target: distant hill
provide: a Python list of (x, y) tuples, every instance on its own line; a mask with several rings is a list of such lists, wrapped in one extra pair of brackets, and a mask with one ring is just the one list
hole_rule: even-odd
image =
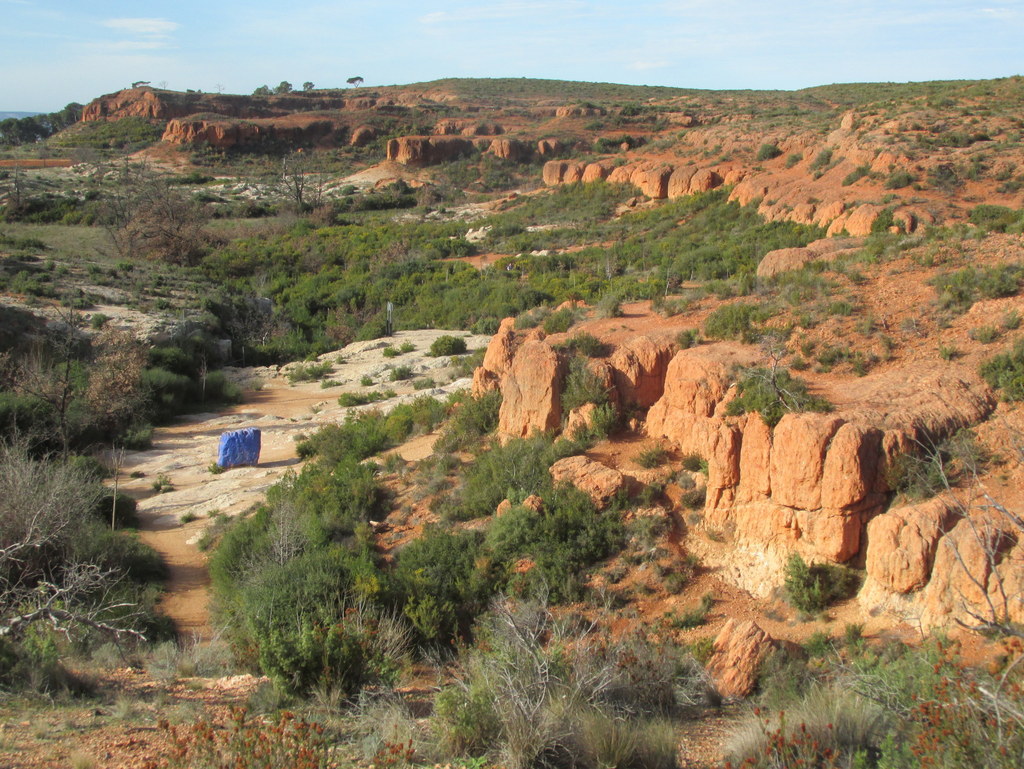
[(32, 116), (43, 113), (24, 111), (0, 111), (0, 120), (11, 118), (19, 119)]

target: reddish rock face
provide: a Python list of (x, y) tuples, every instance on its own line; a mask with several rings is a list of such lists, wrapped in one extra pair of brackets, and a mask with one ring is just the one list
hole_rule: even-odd
[(528, 159), (531, 154), (531, 148), (523, 143), (516, 139), (495, 139), (489, 144), (488, 152), (500, 158), (516, 162), (522, 161)]
[(356, 128), (352, 133), (350, 139), (350, 145), (356, 147), (361, 147), (366, 145), (378, 137), (376, 129), (371, 126), (363, 125)]
[(754, 622), (729, 619), (714, 640), (712, 655), (707, 666), (707, 671), (720, 694), (728, 698), (744, 698), (753, 691), (761, 665), (777, 643)]
[(502, 377), (511, 367), (515, 351), (518, 345), (515, 330), (515, 319), (510, 317), (502, 321), (497, 332), (492, 338), (485, 353), (482, 363), (474, 372), (473, 395), (477, 396), (498, 388)]
[(925, 586), (931, 574), (940, 538), (951, 528), (957, 516), (951, 500), (938, 498), (920, 504), (893, 508), (869, 522), (867, 526), (868, 547), (866, 565), (867, 575), (895, 593), (905, 594)]
[(541, 157), (546, 157), (559, 154), (563, 152), (564, 148), (561, 142), (555, 139), (540, 139), (537, 144), (537, 152)]
[(437, 136), (408, 136), (389, 140), (387, 146), (387, 159), (404, 165), (415, 166), (426, 166), (453, 160), (471, 153), (474, 147), (472, 141), (459, 137)]
[(173, 119), (169, 121), (162, 137), (163, 141), (176, 144), (205, 144), (220, 149), (251, 145), (270, 140), (295, 144), (316, 143), (333, 136), (345, 127), (319, 117), (309, 116), (304, 119), (292, 117), (286, 125), (271, 119), (264, 119), (249, 121)]
[(641, 336), (632, 339), (615, 349), (610, 359), (610, 364), (613, 371), (614, 382), (621, 404), (637, 404), (642, 408), (649, 408), (661, 397), (664, 391), (667, 370), (675, 352), (674, 346), (669, 341), (655, 341), (647, 337)]
[(582, 456), (574, 456), (559, 460), (550, 467), (550, 474), (556, 484), (568, 484), (576, 487), (588, 495), (599, 509), (605, 507), (627, 484), (627, 480), (619, 471)]
[(546, 431), (558, 429), (561, 423), (561, 401), (560, 394), (566, 366), (554, 349), (543, 340), (526, 340), (518, 350), (507, 374), (502, 378), (500, 387), (503, 399), (499, 414), (499, 431), (504, 434), (519, 437), (527, 437), (535, 430)]

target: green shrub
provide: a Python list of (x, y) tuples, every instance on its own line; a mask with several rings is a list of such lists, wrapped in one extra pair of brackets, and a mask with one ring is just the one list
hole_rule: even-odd
[(602, 358), (607, 356), (610, 351), (610, 347), (588, 332), (579, 332), (570, 338), (565, 344), (565, 348), (590, 358)]
[(333, 363), (324, 361), (326, 362), (320, 363), (297, 364), (289, 369), (287, 376), (290, 383), (296, 383), (319, 380), (329, 375), (333, 372)]
[(844, 186), (849, 186), (853, 184), (869, 174), (871, 169), (869, 164), (864, 164), (857, 167), (844, 177), (841, 183)]
[(995, 356), (983, 363), (980, 368), (980, 374), (991, 387), (1001, 391), (1004, 399), (1010, 402), (1024, 400), (1024, 340), (1017, 340), (1011, 350)]
[(510, 440), (502, 444), (495, 441), (465, 469), (458, 504), (458, 518), (474, 518), (492, 514), (503, 499), (521, 500), (532, 494), (543, 494), (552, 486), (548, 469), (554, 461), (554, 448), (550, 437), (538, 433), (531, 438)]
[(444, 426), (436, 444), (436, 450), (443, 452), (468, 449), (482, 438), (492, 432), (497, 425), (502, 396), (499, 390), (494, 390), (475, 398), (465, 393), (452, 401), (452, 412)]
[(819, 152), (812, 161), (809, 167), (810, 171), (817, 171), (825, 169), (831, 164), (833, 157), (833, 150), (826, 148)]
[(784, 369), (774, 370), (763, 368), (745, 369), (737, 384), (738, 396), (728, 403), (727, 412), (730, 416), (753, 412), (758, 412), (765, 423), (773, 428), (786, 413), (807, 411), (824, 412), (831, 411), (832, 406), (822, 398), (810, 394), (804, 381), (792, 375)]
[(612, 293), (608, 293), (599, 300), (595, 306), (596, 316), (604, 319), (619, 317), (622, 315), (621, 302), (621, 298), (618, 294)]
[(486, 606), (495, 589), (495, 576), (487, 559), (480, 559), (481, 536), (475, 533), (456, 533), (433, 527), (400, 551), (394, 573), (395, 588), (398, 592), (403, 612), (423, 641), (431, 643), (446, 643), (460, 635), (466, 635), (473, 620)]
[(561, 396), (562, 413), (567, 414), (574, 409), (589, 403), (601, 405), (608, 401), (608, 393), (601, 379), (591, 369), (586, 358), (578, 357), (573, 357), (569, 363)]
[(756, 154), (756, 161), (761, 162), (773, 159), (782, 155), (782, 150), (773, 142), (771, 143), (763, 143), (759, 148)]
[(673, 625), (680, 629), (692, 629), (700, 626), (704, 624), (711, 609), (714, 605), (714, 597), (712, 593), (705, 593), (697, 606), (687, 610), (674, 621)]
[(652, 469), (662, 465), (668, 460), (668, 453), (664, 447), (659, 445), (653, 445), (642, 450), (635, 458), (636, 463), (642, 467), (648, 469)]
[(859, 585), (859, 577), (855, 571), (843, 566), (823, 563), (808, 566), (799, 554), (794, 553), (787, 562), (784, 583), (789, 602), (797, 609), (808, 614), (818, 613), (835, 601), (849, 596)]
[(306, 694), (316, 687), (350, 696), (366, 684), (392, 681), (401, 659), (384, 655), (395, 651), (382, 643), (382, 625), (393, 620), (384, 618), (364, 604), (352, 603), (345, 593), (356, 581), (350, 557), (336, 547), (300, 555), (281, 565), (268, 564), (252, 575), (239, 594), (238, 614), (243, 618), (246, 634), (256, 648), (260, 668), (288, 693)]
[(894, 169), (887, 178), (884, 184), (884, 189), (900, 189), (909, 186), (915, 182), (916, 178), (908, 171), (904, 169)]
[(404, 365), (402, 366), (398, 366), (390, 370), (389, 377), (390, 381), (404, 381), (412, 378), (413, 374), (412, 366)]
[(997, 232), (1018, 231), (1022, 220), (1022, 214), (1020, 210), (1016, 210), (1002, 206), (986, 204), (981, 204), (973, 208), (969, 216), (970, 222), (986, 231)]
[(467, 348), (466, 341), (462, 338), (449, 335), (444, 335), (434, 340), (431, 345), (429, 350), (429, 354), (434, 357), (440, 357), (466, 354)]
[(586, 568), (618, 551), (624, 545), (624, 531), (618, 514), (613, 511), (598, 512), (586, 494), (572, 487), (544, 492), (544, 513), (539, 513), (525, 507), (517, 507), (493, 521), (487, 533), (486, 541), (496, 563), (514, 563), (520, 558), (530, 558), (535, 566), (517, 578), (528, 591), (548, 594), (554, 602), (578, 600), (583, 592), (579, 576)]
[(755, 341), (757, 331), (755, 324), (762, 322), (770, 317), (770, 311), (765, 307), (751, 304), (737, 303), (722, 306), (710, 314), (706, 319), (704, 332), (707, 337), (715, 339), (738, 339), (748, 343)]
[(554, 334), (566, 332), (576, 321), (576, 315), (575, 311), (567, 307), (552, 313), (545, 318), (543, 322), (543, 328), (546, 334)]

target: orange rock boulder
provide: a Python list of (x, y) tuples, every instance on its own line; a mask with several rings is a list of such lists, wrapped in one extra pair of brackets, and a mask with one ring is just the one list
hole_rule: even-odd
[(719, 693), (725, 698), (744, 698), (754, 690), (761, 665), (776, 645), (774, 639), (752, 621), (729, 619), (714, 640), (712, 655), (707, 666), (707, 671)]

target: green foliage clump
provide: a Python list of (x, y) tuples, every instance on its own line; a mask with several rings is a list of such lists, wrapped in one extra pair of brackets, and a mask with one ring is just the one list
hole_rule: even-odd
[(662, 465), (668, 460), (668, 453), (664, 447), (659, 445), (652, 445), (642, 450), (635, 458), (636, 463), (642, 467), (648, 469), (652, 469)]
[(451, 413), (441, 432), (436, 445), (436, 449), (443, 452), (469, 449), (496, 428), (502, 397), (499, 390), (493, 390), (475, 398), (467, 394), (455, 395), (451, 402)]
[(775, 142), (770, 143), (763, 143), (759, 148), (756, 154), (756, 160), (759, 162), (770, 160), (782, 155), (782, 151)]
[(586, 358), (574, 356), (569, 363), (561, 396), (561, 404), (563, 413), (567, 414), (571, 411), (584, 405), (590, 403), (601, 405), (608, 401), (608, 393), (604, 384), (598, 375), (593, 372)]
[(400, 552), (394, 573), (394, 589), (400, 594), (403, 613), (423, 640), (430, 643), (449, 642), (459, 634), (466, 635), (472, 620), (484, 610), (496, 587), (496, 575), (489, 559), (481, 557), (482, 536), (473, 532), (459, 533), (433, 528), (411, 543)]
[(544, 320), (542, 325), (546, 334), (556, 334), (566, 332), (576, 321), (576, 314), (572, 309), (567, 307), (556, 311), (547, 316)]
[(488, 530), (486, 541), (496, 563), (514, 563), (521, 558), (529, 558), (535, 564), (527, 573), (516, 577), (524, 589), (542, 594), (546, 592), (554, 602), (579, 600), (583, 588), (577, 577), (585, 568), (621, 549), (624, 543), (624, 530), (618, 513), (613, 510), (598, 512), (586, 494), (572, 487), (564, 487), (545, 493), (543, 514), (524, 507), (516, 507), (493, 522)]
[(908, 171), (904, 169), (896, 169), (891, 172), (884, 184), (885, 189), (900, 189), (909, 186), (915, 182), (916, 178)]
[(1002, 206), (987, 204), (979, 204), (972, 209), (969, 216), (969, 221), (985, 231), (996, 232), (1020, 232), (1024, 221), (1024, 216), (1021, 211)]
[(995, 356), (981, 364), (980, 373), (983, 379), (993, 388), (1001, 391), (1004, 399), (1011, 402), (1024, 400), (1024, 340), (1018, 340), (1010, 350)]
[(588, 332), (578, 332), (565, 342), (564, 348), (569, 350), (591, 358), (602, 358), (607, 356), (610, 351), (610, 347)]
[(835, 601), (849, 596), (859, 586), (859, 576), (852, 569), (839, 565), (822, 563), (809, 566), (799, 554), (794, 553), (787, 562), (785, 573), (785, 589), (790, 603), (799, 610), (808, 614), (818, 613)]
[(1005, 264), (997, 266), (980, 268), (968, 267), (952, 273), (946, 273), (938, 276), (931, 281), (939, 295), (938, 302), (940, 307), (958, 312), (966, 312), (978, 298), (1000, 298), (1016, 295), (1019, 291), (1021, 278), (1024, 273), (1024, 266), (1017, 264)]
[(767, 307), (746, 303), (737, 303), (722, 306), (709, 315), (706, 320), (704, 332), (707, 337), (717, 339), (738, 339), (747, 343), (753, 342), (759, 330), (755, 325), (768, 319), (771, 314)]
[(290, 368), (287, 375), (289, 382), (293, 384), (302, 382), (317, 381), (322, 379), (331, 374), (333, 370), (333, 366), (331, 362), (326, 361), (321, 363), (298, 364)]
[(521, 500), (532, 494), (545, 494), (551, 489), (551, 479), (548, 469), (556, 459), (557, 450), (550, 437), (542, 434), (536, 434), (530, 438), (509, 440), (503, 444), (495, 440), (465, 469), (457, 499), (451, 501), (456, 507), (454, 517), (467, 519), (491, 515), (503, 499)]
[(467, 347), (465, 340), (462, 338), (449, 335), (444, 335), (434, 340), (431, 345), (429, 350), (429, 354), (434, 357), (460, 355), (466, 353)]
[(785, 413), (810, 411), (827, 412), (832, 410), (832, 405), (822, 398), (809, 393), (805, 382), (784, 369), (751, 368), (745, 370), (737, 383), (738, 396), (728, 404), (727, 411), (729, 415), (757, 412), (768, 426), (774, 427)]

